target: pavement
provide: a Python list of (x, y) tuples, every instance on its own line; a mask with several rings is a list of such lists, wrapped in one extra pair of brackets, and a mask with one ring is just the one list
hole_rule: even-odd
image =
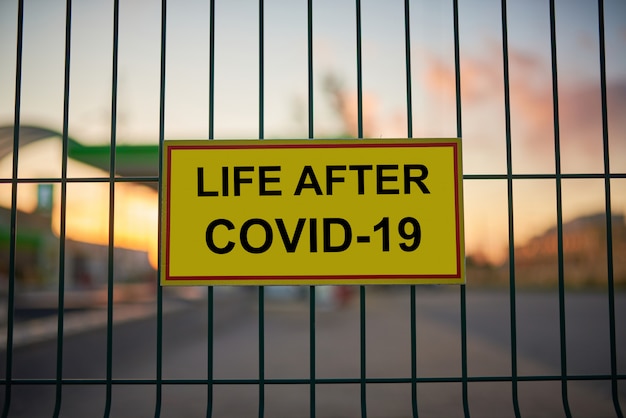
[[(198, 288), (182, 288), (178, 294), (164, 288), (163, 356), (161, 363), (164, 379), (204, 379), (206, 371), (207, 343), (206, 298)], [(310, 376), (309, 301), (294, 302), (288, 288), (266, 288), (264, 327), (264, 374), (267, 379), (287, 378), (306, 379)], [(258, 377), (258, 309), (255, 291), (215, 292), (216, 329), (213, 344), (213, 378), (225, 380)], [(406, 377), (410, 369), (410, 332), (409, 299), (404, 288), (381, 288), (367, 293), (367, 376), (371, 378)], [(419, 376), (442, 377), (461, 375), (458, 292), (454, 289), (420, 288), (417, 293), (417, 368)], [(470, 376), (510, 376), (511, 358), (507, 292), (468, 291), (467, 307), (468, 343), (468, 372)], [(522, 292), (517, 295), (518, 331), (517, 367), (520, 375), (545, 376), (559, 374), (558, 304), (555, 294)], [(359, 378), (360, 364), (359, 299), (355, 297), (340, 310), (323, 300), (316, 312), (316, 379)], [(568, 294), (568, 323), (577, 325), (568, 329), (568, 368), (573, 375), (601, 373), (607, 361), (604, 330), (606, 302), (603, 294)], [(113, 351), (116, 379), (153, 377), (156, 364), (153, 321), (137, 321), (118, 328)], [(496, 380), (469, 384), (469, 407), (472, 416), (496, 418), (514, 416), (510, 382)], [(71, 378), (101, 376), (102, 364), (94, 360), (103, 356), (102, 335), (88, 333), (65, 343), (64, 377)], [(616, 417), (607, 382), (569, 380), (568, 385), (569, 402), (575, 417)], [(520, 408), (524, 417), (564, 417), (560, 381), (519, 382)], [(447, 417), (464, 416), (460, 383), (421, 383), (417, 388), (420, 416)], [(245, 417), (258, 415), (260, 389), (254, 385), (218, 384), (214, 385), (213, 417)], [(316, 385), (317, 417), (359, 417), (361, 391), (359, 384), (321, 384)], [(309, 414), (309, 385), (266, 384), (264, 391), (265, 416), (276, 417), (303, 417)], [(371, 384), (367, 386), (368, 417), (411, 417), (411, 393), (409, 384)], [(175, 384), (163, 386), (162, 417), (204, 416), (206, 411), (206, 386)], [(155, 401), (151, 385), (122, 385), (113, 397), (113, 417), (153, 416)], [(103, 388), (64, 386), (64, 417), (101, 415)], [(30, 385), (21, 396), (16, 389), (12, 405), (15, 417), (50, 416), (45, 414), (19, 413), (21, 408), (40, 407), (49, 412), (54, 404), (54, 386)], [(16, 345), (56, 337), (57, 316), (17, 321), (14, 336)], [(106, 306), (91, 310), (67, 312), (64, 317), (64, 335), (106, 325)], [(114, 322), (128, 322), (156, 314), (154, 300), (132, 303), (120, 301), (114, 304)], [(14, 370), (29, 370), (34, 378), (55, 375), (55, 364), (46, 351), (39, 359), (31, 349)], [(617, 318), (625, 318), (626, 299), (619, 294)], [(618, 328), (618, 347), (624, 347), (624, 328)], [(31, 329), (32, 337), (18, 337), (22, 329)], [(621, 384), (620, 403), (626, 404)], [(33, 395), (39, 398), (37, 405), (32, 404)], [(240, 312), (225, 313), (229, 308)]]
[[(59, 323), (57, 311), (59, 293), (55, 290), (33, 290), (16, 293), (13, 321), (13, 348), (20, 347), (57, 338)], [(100, 328), (106, 327), (108, 323), (107, 288), (66, 290), (64, 297), (63, 333), (65, 337)], [(151, 284), (140, 284), (136, 285), (118, 285), (114, 286), (113, 309), (113, 324), (120, 324), (155, 316), (157, 312), (155, 287)], [(194, 303), (206, 300), (207, 289), (203, 287), (177, 287), (163, 289), (162, 311), (164, 315), (191, 308)], [(294, 287), (280, 286), (266, 287), (267, 310), (290, 310), (301, 304), (294, 292)], [(239, 301), (241, 305), (252, 306), (251, 292), (244, 292), (241, 288), (225, 287), (215, 287), (214, 294), (215, 304), (225, 304)], [(6, 297), (0, 297), (0, 351), (5, 351), (7, 346), (7, 304)], [(329, 293), (331, 286), (318, 286), (318, 310), (333, 309), (333, 302)], [(216, 319), (223, 318), (218, 315)]]
[[(56, 291), (35, 290), (16, 294), (13, 321), (13, 349), (57, 338), (59, 322), (58, 309), (58, 295)], [(107, 288), (85, 290), (69, 290), (64, 293), (63, 333), (65, 337), (108, 326)], [(113, 324), (120, 324), (157, 315), (156, 294), (152, 285), (128, 286), (119, 286), (115, 289), (113, 307)], [(165, 290), (162, 306), (163, 315), (189, 308), (195, 301), (204, 299), (207, 289), (193, 288), (182, 288)], [(5, 351), (7, 347), (8, 328), (6, 298), (0, 301), (0, 351)], [(218, 291), (217, 299), (237, 297), (234, 292), (226, 290)]]

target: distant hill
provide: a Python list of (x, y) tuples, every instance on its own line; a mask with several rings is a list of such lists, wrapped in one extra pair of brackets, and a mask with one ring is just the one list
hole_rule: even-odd
[[(562, 225), (562, 241), (563, 275), (566, 287), (607, 287), (608, 281), (607, 232), (605, 213), (596, 213), (574, 219)], [(558, 229), (554, 226), (529, 240), (525, 245), (515, 247), (514, 255), (516, 284), (520, 286), (543, 287), (553, 287), (558, 285), (559, 272)], [(623, 214), (615, 214), (611, 216), (612, 234), (613, 278), (616, 286), (626, 286), (626, 221)], [(467, 265), (468, 281), (488, 284), (507, 284), (509, 280), (509, 264), (508, 260), (498, 267), (474, 264), (470, 258)]]

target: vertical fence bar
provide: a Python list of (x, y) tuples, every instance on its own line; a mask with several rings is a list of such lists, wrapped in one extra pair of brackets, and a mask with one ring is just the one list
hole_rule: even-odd
[(316, 415), (316, 308), (316, 303), (315, 286), (309, 286), (309, 313), (310, 355), (310, 386), (309, 390), (310, 394), (310, 418), (314, 418)]
[[(53, 416), (58, 417), (61, 412), (61, 403), (63, 392), (63, 328), (65, 304), (65, 254), (61, 255), (65, 251), (59, 251), (59, 277), (57, 310), (58, 314), (57, 319), (57, 348), (56, 383), (56, 391), (55, 395)], [(65, 229), (65, 216), (61, 216), (61, 230)], [(63, 238), (59, 243), (62, 250), (65, 245), (65, 239)]]
[[(360, 381), (361, 403), (361, 418), (367, 418), (366, 384), (366, 315), (366, 287), (361, 284), (360, 289)], [(362, 95), (362, 67), (361, 28), (361, 0), (356, 0), (356, 32), (357, 76), (357, 114), (358, 138), (363, 139), (363, 118)]]
[[(265, 363), (264, 359), (265, 355), (264, 315), (265, 307), (264, 286), (259, 286), (258, 298), (259, 320), (259, 405), (258, 414), (259, 418), (264, 417), (265, 385)], [(264, 140), (264, 0), (259, 0), (259, 139)]]
[(514, 239), (514, 225), (513, 192), (511, 136), (511, 126), (510, 91), (508, 49), (507, 0), (502, 0), (501, 5), (502, 31), (503, 65), (506, 138), (507, 180), (508, 214), (509, 261), (510, 286), (510, 316), (511, 338), (511, 364), (512, 398), (515, 415), (519, 418), (521, 416), (519, 407), (518, 392), (517, 351), (516, 326), (515, 262)]
[[(310, 346), (309, 350), (310, 362), (309, 367), (310, 373), (310, 385), (309, 389), (310, 397), (310, 418), (315, 418), (316, 414), (316, 290), (316, 286), (309, 286), (309, 330)], [(308, 70), (308, 139), (314, 139), (314, 99), (313, 56), (313, 8), (312, 6), (313, 0), (307, 0), (307, 48)]]
[(364, 285), (360, 285), (360, 290), (360, 372), (361, 408), (361, 418), (367, 418), (366, 381), (367, 376), (366, 371), (366, 297), (366, 289)]
[(405, 0), (404, 5), (405, 31), (405, 63), (406, 85), (407, 115), (407, 134), (408, 138), (413, 138), (413, 133), (412, 116), (413, 112), (412, 107), (412, 82), (411, 59), (411, 42), (410, 38), (411, 34), (410, 27), (410, 15), (409, 0)]
[(417, 381), (417, 337), (416, 314), (416, 285), (410, 285), (410, 311), (411, 319), (410, 323), (411, 347), (411, 390), (412, 410), (412, 414), (414, 418), (418, 417)]
[(259, 0), (259, 139), (264, 139), (264, 0)]
[(362, 30), (361, 25), (361, 0), (356, 0), (356, 38), (357, 82), (357, 114), (358, 138), (363, 139), (363, 118), (362, 75), (362, 59), (361, 34)]
[[(207, 391), (207, 405), (206, 418), (212, 417), (213, 406), (214, 352), (214, 287), (209, 285), (207, 296)], [(209, 116), (208, 139), (214, 140), (214, 68), (215, 28), (215, 0), (210, 0), (209, 7), (209, 81)]]
[(17, 28), (16, 58), (15, 90), (13, 136), (13, 149), (11, 191), (10, 235), (9, 250), (9, 270), (7, 315), (6, 371), (5, 401), (2, 416), (7, 417), (10, 409), (12, 386), (13, 347), (14, 322), (14, 310), (16, 267), (17, 221), (18, 164), (19, 158), (21, 99), (23, 39), (24, 1), (19, 0), (18, 5)]
[(57, 349), (56, 392), (54, 406), (54, 411), (53, 416), (58, 417), (61, 412), (61, 406), (63, 387), (63, 315), (65, 307), (65, 256), (67, 205), (67, 161), (69, 109), (70, 58), (71, 34), (71, 0), (67, 0), (66, 5), (65, 36), (65, 65), (64, 80), (63, 103), (63, 128), (61, 170), (61, 199), (59, 231), (59, 275), (58, 296)]
[[(161, 219), (162, 208), (163, 184), (162, 180), (163, 158), (163, 147), (165, 132), (165, 91), (166, 69), (166, 32), (167, 10), (167, 0), (161, 0), (161, 42), (160, 65), (159, 127), (159, 191), (158, 218)], [(155, 418), (160, 417), (162, 400), (162, 364), (163, 320), (163, 290), (160, 284), (162, 260), (162, 238), (161, 228), (158, 228), (158, 258), (159, 260), (157, 272), (157, 306), (156, 355), (155, 409)]]
[(209, 286), (207, 290), (208, 292), (207, 296), (208, 300), (207, 307), (207, 404), (206, 417), (209, 418), (212, 416), (213, 397), (213, 376), (214, 354), (213, 346), (214, 342), (214, 290), (213, 286)]
[(258, 293), (259, 324), (259, 399), (258, 416), (261, 418), (264, 416), (264, 412), (265, 376), (265, 365), (264, 358), (265, 346), (264, 341), (265, 337), (264, 332), (264, 286), (259, 286)]
[(462, 377), (461, 375), (462, 383), (462, 399), (464, 415), (465, 417), (469, 418), (470, 414), (468, 394), (468, 373), (467, 338), (467, 328), (466, 311), (467, 307), (466, 298), (466, 285), (462, 284), (460, 287), (460, 300), (461, 322), (461, 359)]
[[(157, 286), (156, 300), (157, 330), (156, 341), (157, 345), (156, 350), (155, 401), (155, 418), (160, 417), (161, 413), (162, 395), (162, 362), (163, 352), (162, 348), (163, 338), (163, 291), (162, 287), (159, 283)], [(163, 142), (159, 141), (162, 147)], [(160, 281), (160, 271), (159, 276), (158, 280)]]
[(565, 311), (565, 297), (563, 239), (562, 193), (561, 161), (560, 142), (560, 130), (557, 59), (556, 30), (555, 1), (551, 0), (550, 5), (551, 60), (552, 72), (553, 114), (555, 161), (556, 203), (557, 227), (558, 282), (559, 304), (560, 342), (561, 372), (561, 391), (563, 408), (567, 417), (571, 417), (571, 413), (568, 400), (567, 377), (567, 361)]
[(313, 65), (313, 5), (312, 7), (313, 0), (307, 0), (307, 41), (308, 63), (308, 135), (309, 139), (314, 139), (314, 95), (313, 90), (314, 86)]
[(62, 141), (61, 182), (60, 220), (59, 235), (59, 265), (58, 306), (57, 345), (57, 357), (56, 394), (54, 416), (58, 416), (60, 412), (62, 389), (62, 369), (63, 347), (63, 318), (65, 283), (65, 261), (66, 239), (67, 194), (68, 139), (69, 109), (70, 73), (71, 31), (71, 17), (72, 5), (71, 0), (67, 0), (66, 5), (65, 46), (64, 89)]
[(215, 59), (215, 0), (210, 0), (209, 7), (210, 7), (209, 28), (209, 118), (208, 135), (209, 139), (214, 139), (214, 103)]
[[(412, 414), (414, 418), (418, 418), (417, 377), (417, 337), (416, 314), (416, 289), (415, 285), (410, 285), (410, 312), (411, 318), (410, 323), (411, 345), (411, 388)], [(407, 115), (407, 138), (413, 138), (412, 115), (412, 95), (411, 58), (410, 29), (410, 17), (409, 0), (405, 0), (404, 5), (405, 41), (405, 63), (406, 85)]]
[(113, 46), (112, 73), (111, 121), (110, 143), (109, 180), (109, 219), (108, 232), (109, 236), (108, 243), (108, 266), (107, 289), (107, 353), (106, 376), (107, 381), (106, 390), (106, 403), (105, 416), (109, 416), (110, 410), (112, 383), (112, 360), (113, 326), (113, 315), (115, 268), (115, 263), (114, 259), (115, 251), (115, 230), (114, 226), (115, 220), (115, 184), (116, 162), (117, 107), (118, 83), (119, 41), (119, 0), (114, 0), (114, 9)]
[(608, 287), (609, 329), (611, 368), (611, 378), (612, 398), (613, 404), (616, 414), (619, 418), (623, 418), (623, 413), (621, 407), (619, 398), (617, 372), (617, 349), (615, 313), (615, 296), (613, 250), (612, 216), (610, 167), (609, 148), (608, 117), (607, 91), (606, 72), (606, 55), (605, 36), (604, 13), (604, 0), (598, 0), (599, 57), (600, 71), (602, 118), (603, 150), (604, 170), (605, 206), (607, 250), (607, 271)]
[[(467, 322), (466, 311), (467, 307), (466, 298), (466, 286), (464, 283), (460, 288), (461, 336), (461, 353), (462, 385), (462, 395), (463, 407), (465, 418), (470, 416), (468, 396), (468, 381), (467, 348)], [(453, 0), (453, 21), (454, 43), (455, 88), (456, 108), (456, 119), (457, 137), (462, 138), (462, 113), (461, 90), (460, 53), (459, 19), (458, 12), (458, 0)]]

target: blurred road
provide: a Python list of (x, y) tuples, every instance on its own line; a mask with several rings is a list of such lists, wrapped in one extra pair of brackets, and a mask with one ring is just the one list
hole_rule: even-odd
[[(410, 377), (410, 304), (408, 288), (368, 288), (366, 304), (367, 377)], [(457, 288), (417, 287), (417, 336), (418, 376), (455, 377), (461, 376), (461, 353), (459, 293)], [(467, 304), (468, 376), (511, 376), (511, 341), (509, 295), (507, 291), (468, 291)], [(558, 294), (554, 292), (518, 292), (516, 299), (517, 374), (521, 375), (559, 375), (560, 357)], [(215, 303), (214, 379), (258, 378), (258, 312), (254, 293), (248, 298), (221, 298)], [(567, 365), (569, 375), (610, 373), (607, 295), (600, 293), (569, 293), (566, 298)], [(265, 378), (309, 378), (309, 311), (307, 302), (266, 301), (265, 314)], [(162, 373), (163, 379), (202, 379), (207, 377), (207, 303), (195, 302), (167, 313), (163, 318)], [(360, 374), (359, 302), (357, 297), (343, 310), (316, 310), (316, 378), (358, 378)], [(151, 316), (118, 324), (113, 329), (112, 378), (155, 379), (157, 371), (157, 319)], [(107, 357), (106, 329), (99, 328), (63, 338), (63, 379), (106, 378)], [(568, 381), (569, 405), (575, 417), (616, 417), (610, 396), (610, 384), (603, 381)], [(475, 382), (469, 384), (469, 406), (472, 417), (514, 417), (510, 382)], [(520, 411), (523, 417), (563, 417), (560, 381), (518, 383)], [(13, 378), (18, 379), (56, 378), (56, 340), (17, 347), (13, 357)], [(417, 385), (420, 417), (463, 417), (461, 384), (457, 383), (430, 383)], [(207, 389), (205, 385), (178, 384), (162, 386), (161, 417), (206, 417)], [(368, 417), (411, 417), (411, 384), (368, 384), (367, 389), (367, 413)], [(316, 386), (316, 417), (360, 417), (360, 385), (321, 384)], [(213, 417), (258, 417), (259, 388), (255, 385), (215, 385)], [(267, 417), (309, 417), (309, 385), (265, 385), (264, 411)], [(154, 385), (114, 385), (111, 409), (112, 417), (154, 417), (156, 394)], [(51, 417), (55, 401), (55, 385), (13, 385), (10, 417)], [(105, 407), (105, 386), (73, 384), (63, 386), (61, 417), (101, 417)], [(626, 294), (619, 293), (616, 300), (618, 373), (626, 374)], [(626, 381), (619, 384), (622, 410), (626, 410)], [(5, 352), (1, 352), (0, 375), (5, 377)], [(4, 403), (4, 388), (0, 386), (0, 408)]]

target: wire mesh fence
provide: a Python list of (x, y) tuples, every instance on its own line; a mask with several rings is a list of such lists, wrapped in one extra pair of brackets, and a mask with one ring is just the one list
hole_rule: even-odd
[[(93, 414), (108, 416), (196, 416), (245, 416), (252, 410), (259, 416), (539, 416), (550, 414), (623, 417), (626, 336), (624, 323), (626, 271), (626, 227), (619, 211), (626, 195), (626, 129), (623, 122), (626, 70), (622, 52), (626, 9), (616, 1), (574, 6), (553, 0), (532, 5), (542, 12), (529, 18), (521, 2), (492, 2), (488, 5), (453, 0), (444, 6), (407, 0), (394, 3), (390, 26), (400, 29), (391, 43), (376, 30), (374, 15), (387, 12), (381, 2), (345, 2), (335, 11), (350, 18), (333, 22), (324, 2), (304, 1), (297, 13), (279, 16), (288, 4), (262, 0), (234, 12), (216, 0), (205, 2), (208, 35), (202, 52), (190, 39), (193, 35), (192, 11), (168, 3), (105, 2), (112, 17), (107, 62), (108, 145), (89, 147), (74, 137), (89, 129), (71, 128), (72, 107), (76, 48), (80, 64), (82, 43), (72, 33), (86, 23), (73, 16), (82, 3), (68, 0), (55, 8), (63, 37), (62, 79), (58, 129), (34, 126), (31, 106), (24, 122), (22, 100), (30, 101), (33, 68), (22, 65), (34, 55), (48, 55), (27, 36), (36, 24), (45, 28), (35, 2), (19, 0), (3, 7), (0, 24), (14, 31), (2, 47), (13, 55), (2, 68), (3, 117), (12, 117), (0, 131), (3, 197), (2, 231), (4, 338), (1, 380), (3, 416), (29, 416), (39, 402), (45, 416), (83, 416)], [(277, 289), (269, 287), (229, 290), (211, 287), (188, 291), (201, 302), (181, 302), (180, 294), (157, 285), (159, 260), (146, 270), (138, 269), (148, 256), (125, 250), (116, 223), (138, 228), (137, 220), (158, 209), (163, 141), (171, 135), (184, 135), (185, 129), (168, 131), (165, 125), (182, 126), (196, 118), (194, 110), (176, 101), (176, 86), (193, 69), (193, 55), (204, 54), (205, 139), (217, 139), (239, 121), (231, 115), (238, 106), (253, 123), (252, 138), (291, 136), (294, 130), (276, 128), (275, 79), (300, 71), (297, 91), (301, 93), (296, 121), (302, 139), (376, 136), (369, 84), (390, 90), (400, 109), (400, 133), (380, 127), (381, 136), (456, 136), (464, 140), (467, 246), (467, 284), (443, 289), (411, 285), (394, 288), (362, 286), (351, 288), (355, 299), (342, 309), (328, 305), (327, 288), (282, 289), (299, 302), (276, 303)], [(126, 131), (122, 101), (124, 44), (143, 15), (152, 14), (151, 46), (137, 44), (133, 55), (153, 49), (151, 75), (158, 83), (151, 94), (157, 141), (136, 145), (118, 142), (119, 131)], [(104, 209), (100, 244), (86, 244), (67, 233), (78, 213), (69, 201), (86, 192), (82, 212)], [(30, 175), (22, 156), (30, 145), (52, 136), (60, 143), (56, 175)], [(24, 321), (26, 293), (47, 294), (51, 315), (44, 321)], [(487, 43), (488, 59), (476, 58), (471, 32), (484, 23), (477, 15), (485, 16), (499, 37)], [(355, 92), (343, 88), (339, 77), (322, 75), (317, 62), (346, 59)], [(332, 55), (315, 35), (327, 26), (341, 25), (340, 37), (350, 48)], [(300, 44), (291, 50), (277, 41), (276, 24), (293, 19), (301, 32)], [(145, 189), (153, 193), (137, 218), (127, 222), (121, 202)], [(418, 53), (440, 23), (439, 34), (447, 39), (446, 58)], [(52, 284), (31, 285), (28, 270), (52, 258)], [(489, 254), (493, 225), (500, 222), (506, 249), (497, 262)], [(124, 354), (149, 360), (151, 367), (125, 374)], [(20, 201), (30, 185), (37, 187), (38, 204), (26, 211)], [(30, 355), (43, 345), (47, 363), (25, 368)], [(368, 66), (377, 60), (395, 67), (379, 79)], [(243, 90), (230, 109), (221, 83)], [(547, 59), (542, 82), (526, 76), (543, 57)], [(188, 335), (201, 336), (201, 355), (172, 345), (195, 346)], [(104, 171), (82, 174), (73, 168), (73, 159)], [(428, 103), (428, 87), (434, 87), (450, 101)], [(219, 61), (232, 59), (224, 51), (245, 59), (237, 67), (221, 67)], [(240, 41), (226, 27), (233, 24), (247, 42), (247, 51), (238, 51)], [(45, 324), (53, 332), (42, 342), (32, 324)], [(100, 307), (86, 325), (74, 325), (75, 317), (85, 324), (87, 305)], [(104, 332), (94, 343), (77, 337), (99, 328)], [(339, 127), (320, 120), (325, 111), (340, 117)], [(445, 119), (443, 130), (427, 129), (431, 117)], [(253, 66), (254, 90), (249, 90), (250, 78), (235, 71)], [(83, 185), (100, 187), (100, 199), (90, 198)], [(572, 82), (588, 85), (587, 95), (570, 91)], [(434, 8), (440, 19), (425, 25), (422, 19)], [(567, 40), (576, 33), (582, 38), (579, 53)], [(586, 145), (572, 158), (577, 134)], [(543, 235), (527, 231), (536, 225), (550, 226)], [(148, 341), (149, 353), (140, 352), (138, 339)], [(298, 59), (304, 71), (294, 70), (288, 61)], [(44, 196), (56, 192), (54, 210)], [(80, 284), (97, 276), (99, 287)], [(93, 360), (81, 360), (80, 351), (92, 352)], [(52, 256), (43, 257), (40, 249), (53, 247)], [(221, 13), (235, 15), (220, 26)], [(529, 138), (530, 149), (522, 148), (520, 137)], [(587, 210), (597, 211), (591, 216), (571, 216)], [(392, 49), (400, 60), (381, 53)], [(549, 221), (533, 221), (547, 212)], [(589, 165), (577, 165), (586, 158), (595, 161)], [(244, 327), (241, 335), (228, 330)], [(586, 63), (577, 65), (578, 52)], [(493, 144), (480, 138), (494, 136)]]

